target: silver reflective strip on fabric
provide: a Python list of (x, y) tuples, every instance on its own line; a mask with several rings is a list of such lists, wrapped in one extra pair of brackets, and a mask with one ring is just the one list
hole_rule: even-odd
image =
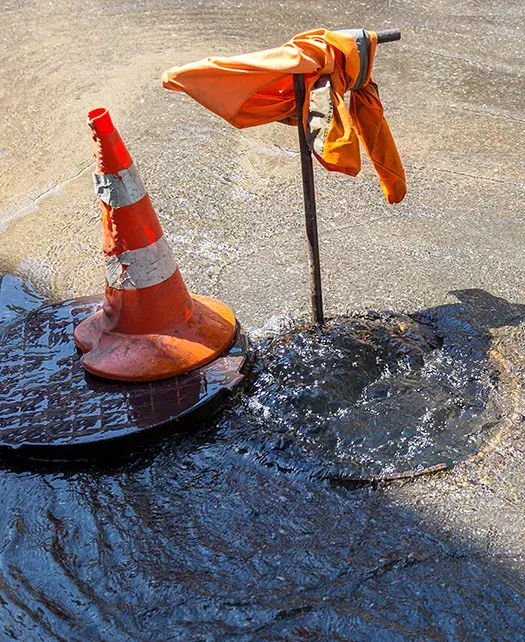
[(311, 91), (307, 125), (306, 130), (306, 137), (308, 145), (318, 156), (322, 157), (325, 143), (333, 112), (333, 104), (331, 96), (331, 85), (329, 75), (320, 76)]
[(120, 290), (140, 289), (156, 285), (166, 280), (174, 274), (177, 268), (172, 252), (165, 239), (163, 235), (159, 240), (149, 246), (134, 250), (130, 250), (117, 255), (106, 257), (105, 261), (106, 267), (106, 280), (109, 287)]
[(104, 174), (94, 173), (93, 178), (96, 197), (111, 207), (118, 208), (131, 205), (142, 199), (146, 194), (146, 190), (138, 172), (133, 164), (127, 169), (122, 170), (117, 174)]
[(340, 32), (355, 39), (360, 59), (360, 70), (359, 75), (354, 85), (349, 89), (353, 90), (361, 88), (365, 82), (368, 69), (368, 59), (369, 33), (364, 29), (351, 29), (347, 30), (343, 30)]

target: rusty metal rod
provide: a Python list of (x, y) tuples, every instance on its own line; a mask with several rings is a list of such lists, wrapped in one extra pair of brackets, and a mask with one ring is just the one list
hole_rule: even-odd
[[(307, 242), (309, 259), (311, 299), (313, 323), (322, 325), (324, 320), (320, 263), (314, 178), (311, 151), (306, 140), (306, 135), (303, 123), (303, 110), (305, 98), (305, 82), (303, 74), (295, 74), (293, 78), (296, 106), (296, 113), (300, 150), (302, 174), (304, 203)], [(402, 36), (399, 29), (377, 31), (378, 44), (399, 40)]]
[(386, 30), (376, 31), (377, 36), (377, 40), (378, 44), (395, 41), (401, 40), (401, 33), (400, 29), (388, 29)]
[(313, 322), (320, 325), (324, 324), (319, 250), (314, 178), (311, 152), (307, 143), (303, 120), (303, 109), (305, 97), (305, 84), (304, 75), (296, 73), (293, 77), (296, 106), (296, 114), (299, 139), (302, 173), (305, 219), (310, 271), (310, 277), (311, 299)]

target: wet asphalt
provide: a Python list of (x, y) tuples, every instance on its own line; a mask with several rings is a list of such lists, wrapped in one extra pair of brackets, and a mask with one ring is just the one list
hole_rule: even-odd
[[(356, 179), (316, 171), (320, 241), (326, 313), (330, 315), (368, 311), (414, 312), (455, 303), (454, 293), (475, 289), (496, 317), (501, 304), (525, 304), (524, 59), (522, 2), (378, 2), (359, 3), (263, 2), (96, 2), (2, 2), (0, 169), (0, 268), (24, 277), (54, 299), (99, 292), (103, 288), (98, 212), (91, 185), (92, 161), (86, 115), (94, 107), (107, 106), (143, 177), (187, 283), (193, 291), (225, 300), (251, 329), (278, 315), (305, 317), (309, 314), (308, 271), (303, 227), (302, 192), (296, 131), (278, 124), (239, 132), (186, 97), (159, 88), (164, 69), (213, 54), (228, 55), (274, 46), (305, 29), (316, 27), (402, 28), (402, 41), (379, 47), (374, 76), (407, 173), (409, 192), (403, 204), (390, 207), (384, 200), (374, 173), (367, 161)], [(381, 500), (371, 500), (375, 523), (383, 525), (389, 515), (408, 514), (422, 533), (416, 554), (400, 543), (396, 573), (413, 573), (413, 559), (431, 559), (436, 545), (445, 561), (438, 571), (475, 568), (506, 577), (515, 595), (523, 594), (523, 389), (525, 366), (525, 332), (522, 325), (487, 323), (494, 347), (505, 359), (510, 407), (496, 439), (476, 457), (446, 473), (379, 489)], [(438, 624), (433, 639), (474, 639)], [(401, 615), (400, 639), (422, 639)], [(481, 640), (498, 639), (495, 624)], [(428, 566), (421, 586), (433, 582)], [(341, 522), (351, 530), (353, 520), (347, 515)], [(253, 634), (252, 639), (289, 639)], [(419, 600), (417, 588), (405, 599)], [(303, 502), (290, 491), (290, 501)], [(387, 537), (377, 525), (379, 539)]]

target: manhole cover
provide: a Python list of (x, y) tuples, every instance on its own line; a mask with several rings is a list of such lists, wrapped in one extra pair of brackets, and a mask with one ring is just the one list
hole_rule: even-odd
[(73, 341), (73, 327), (102, 306), (101, 297), (85, 297), (40, 308), (1, 326), (0, 369), (0, 447), (24, 456), (40, 458), (55, 458), (84, 456), (101, 444), (108, 446), (118, 438), (144, 438), (146, 432), (168, 426), (205, 407), (207, 411), (215, 407), (210, 402), (220, 402), (243, 377), (240, 371), (244, 363), (247, 344), (243, 333), (238, 329), (235, 342), (226, 354), (208, 365), (182, 376), (153, 382), (121, 383), (98, 378), (87, 373), (81, 365), (80, 356)]

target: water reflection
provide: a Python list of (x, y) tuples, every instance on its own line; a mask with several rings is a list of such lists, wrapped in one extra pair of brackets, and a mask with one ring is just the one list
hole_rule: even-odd
[(451, 542), (421, 524), (419, 517), (392, 506), (379, 491), (338, 492), (302, 475), (284, 475), (240, 457), (221, 446), (186, 438), (173, 447), (166, 443), (147, 467), (131, 465), (113, 473), (95, 469), (81, 473), (29, 474), (1, 473), (0, 486), (7, 518), (0, 524), (2, 628), (15, 639), (99, 641), (130, 640), (261, 640), (340, 639), (367, 640), (443, 639), (445, 635), (458, 640), (519, 639), (523, 624), (518, 580), (504, 569), (468, 554), (460, 542)]
[[(524, 309), (477, 289), (455, 293), (461, 303), (426, 310), (412, 316), (369, 314), (363, 317), (333, 319), (321, 329), (296, 327), (284, 332), (263, 332), (254, 343), (254, 375), (251, 388), (230, 407), (218, 422), (214, 438), (259, 462), (289, 470), (302, 469), (321, 477), (347, 479), (394, 476), (410, 471), (451, 464), (476, 452), (491, 436), (505, 410), (505, 396), (499, 393), (501, 366), (493, 351), (490, 329), (520, 321)], [(18, 447), (45, 445), (52, 430), (54, 446), (72, 446), (94, 443), (103, 433), (106, 437), (131, 435), (153, 425), (166, 425), (179, 414), (208, 403), (223, 388), (230, 389), (239, 379), (238, 369), (218, 362), (204, 372), (156, 383), (124, 384), (105, 382), (84, 372), (72, 339), (73, 325), (100, 306), (99, 298), (87, 298), (42, 308), (38, 313), (21, 316), (39, 300), (36, 293), (9, 277), (7, 294), (17, 295), (6, 299), (3, 344), (0, 350), (0, 401), (3, 411), (2, 444)]]

